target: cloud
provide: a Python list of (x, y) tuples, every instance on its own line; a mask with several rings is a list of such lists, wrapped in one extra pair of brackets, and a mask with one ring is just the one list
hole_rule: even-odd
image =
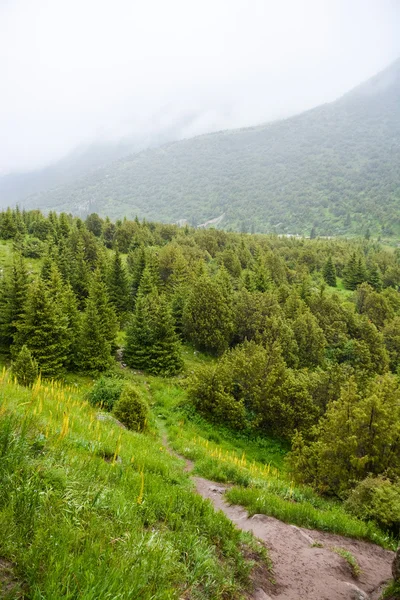
[(190, 115), (198, 115), (183, 131), (182, 135), (191, 135), (221, 128), (249, 125), (285, 116), (333, 99), (376, 72), (400, 55), (400, 3), (396, 0), (279, 0), (168, 0), (0, 0), (0, 171), (33, 168), (55, 160), (76, 146), (98, 139), (114, 139), (133, 134), (137, 136), (159, 133)]

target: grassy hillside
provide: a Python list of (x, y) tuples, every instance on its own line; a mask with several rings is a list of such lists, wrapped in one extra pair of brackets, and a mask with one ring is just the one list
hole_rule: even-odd
[(317, 108), (287, 120), (252, 128), (221, 132), (169, 144), (157, 149), (151, 149), (118, 161), (67, 186), (60, 186), (48, 192), (31, 197), (25, 202), (26, 206), (71, 211), (82, 214), (93, 212), (117, 218), (138, 216), (169, 222), (185, 219), (197, 225), (224, 214), (220, 227), (247, 230), (309, 234), (314, 225), (317, 234), (326, 235), (365, 233), (369, 227), (374, 234), (392, 235), (400, 233), (400, 173), (398, 169), (400, 158), (400, 59), (389, 68), (335, 102)]
[(99, 420), (98, 415), (84, 400), (82, 387), (39, 382), (30, 390), (15, 385), (4, 370), (0, 382), (0, 525), (2, 533), (0, 543), (0, 598), (122, 599), (236, 598), (247, 585), (252, 563), (244, 557), (257, 551), (251, 537), (241, 533), (220, 513), (216, 514), (210, 505), (192, 492), (192, 485), (179, 460), (167, 453), (156, 433), (138, 434), (120, 428), (112, 420)]

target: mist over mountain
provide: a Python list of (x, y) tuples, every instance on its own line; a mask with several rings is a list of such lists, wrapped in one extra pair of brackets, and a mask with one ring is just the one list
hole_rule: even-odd
[(173, 222), (183, 219), (197, 225), (223, 215), (218, 227), (247, 231), (275, 231), (281, 233), (309, 233), (312, 227), (321, 235), (363, 233), (369, 228), (377, 234), (391, 235), (399, 230), (400, 222), (400, 63), (398, 59), (391, 66), (337, 100), (288, 119), (255, 127), (219, 132), (167, 144), (131, 155), (88, 174), (67, 185), (60, 185), (49, 191), (34, 195), (24, 201), (26, 208), (39, 207), (48, 210), (71, 211), (82, 216), (94, 212), (116, 218), (135, 217)]

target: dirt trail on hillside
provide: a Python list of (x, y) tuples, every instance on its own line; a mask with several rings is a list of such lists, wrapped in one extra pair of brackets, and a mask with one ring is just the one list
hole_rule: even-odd
[[(247, 511), (239, 506), (229, 504), (223, 496), (228, 486), (199, 477), (193, 476), (197, 492), (204, 498), (210, 500), (216, 509), (222, 510), (227, 517), (240, 529), (251, 532), (267, 546), (273, 564), (275, 585), (258, 579), (255, 583), (256, 589), (249, 599), (256, 600), (280, 599), (285, 600), (377, 600), (384, 585), (391, 577), (391, 564), (395, 554), (374, 544), (337, 535), (303, 528), (287, 524), (274, 518), (259, 514), (249, 517)], [(351, 569), (346, 560), (331, 550), (332, 547), (345, 549), (354, 555), (362, 571), (357, 580), (353, 577)], [(189, 472), (193, 469), (193, 462), (184, 459), (186, 463), (185, 470)], [(167, 449), (169, 443), (164, 439)]]

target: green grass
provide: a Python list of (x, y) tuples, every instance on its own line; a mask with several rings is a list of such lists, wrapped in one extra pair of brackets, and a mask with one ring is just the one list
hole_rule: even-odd
[(235, 487), (229, 490), (226, 495), (228, 500), (233, 504), (238, 504), (246, 507), (251, 515), (259, 513), (270, 515), (282, 521), (313, 529), (330, 532), (346, 536), (367, 540), (378, 544), (384, 547), (394, 549), (395, 545), (394, 541), (373, 523), (359, 520), (346, 513), (340, 504), (336, 504), (325, 501), (322, 506), (315, 506), (311, 501), (304, 499), (298, 502), (294, 498), (296, 492), (293, 488), (293, 497), (283, 497), (275, 492), (264, 489), (249, 488), (249, 489)]
[(384, 590), (380, 598), (383, 600), (400, 600), (400, 582), (395, 583), (397, 582), (392, 581)]
[(372, 522), (364, 522), (347, 513), (339, 501), (321, 497), (309, 486), (295, 485), (285, 467), (284, 457), (289, 447), (279, 440), (267, 437), (259, 438), (238, 434), (226, 429), (212, 425), (188, 408), (188, 402), (185, 389), (175, 380), (163, 380), (156, 378), (147, 377), (152, 398), (154, 414), (163, 421), (167, 430), (170, 444), (177, 453), (194, 462), (194, 472), (211, 480), (226, 483), (232, 483), (238, 486), (228, 491), (227, 497), (230, 502), (247, 507), (250, 513), (264, 513), (289, 523), (371, 541), (392, 549), (396, 543)]
[[(258, 551), (250, 535), (240, 533), (222, 513), (215, 513), (211, 505), (192, 492), (191, 480), (183, 471), (181, 461), (168, 454), (157, 436), (137, 434), (96, 418), (97, 412), (85, 402), (80, 386), (40, 383), (31, 390), (16, 386), (3, 371), (0, 383), (0, 556), (14, 565), (14, 572), (24, 589), (27, 599), (52, 598), (95, 600), (135, 598), (164, 600), (185, 597), (200, 599), (239, 598), (247, 585), (252, 563), (244, 557)], [(261, 549), (258, 556), (266, 560)]]
[(361, 574), (361, 569), (356, 559), (352, 553), (342, 548), (337, 547), (333, 547), (331, 550), (346, 560), (350, 567), (354, 578), (358, 578)]

